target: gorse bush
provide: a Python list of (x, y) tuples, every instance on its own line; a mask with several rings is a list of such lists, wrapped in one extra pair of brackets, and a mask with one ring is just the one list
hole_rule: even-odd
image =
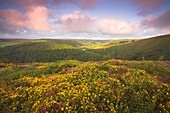
[(126, 64), (131, 64), (127, 61), (115, 60), (110, 60), (105, 62), (81, 62), (73, 61), (59, 62), (55, 64), (45, 63), (37, 64), (31, 67), (37, 68), (37, 66), (39, 70), (49, 70), (48, 65), (52, 70), (55, 68), (60, 69), (47, 76), (42, 73), (38, 76), (31, 76), (31, 75), (19, 77), (15, 79), (4, 79), (5, 74), (1, 76), (1, 80), (0, 91), (0, 111), (4, 113), (7, 112), (34, 112), (43, 113), (47, 112), (51, 113), (60, 112), (99, 112), (126, 113), (152, 113), (157, 112), (168, 113), (170, 110), (170, 87), (166, 84), (158, 81), (156, 76), (152, 76), (146, 71), (142, 69), (136, 68), (131, 68), (133, 67)]

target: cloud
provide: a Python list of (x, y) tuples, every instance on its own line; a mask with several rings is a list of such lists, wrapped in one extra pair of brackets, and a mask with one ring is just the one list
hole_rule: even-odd
[(97, 3), (98, 5), (99, 0), (79, 0), (77, 4), (80, 8), (85, 9), (92, 9), (96, 8)]
[(167, 11), (157, 16), (149, 16), (142, 20), (141, 20), (140, 24), (140, 28), (142, 28), (145, 33), (148, 32), (153, 34), (157, 33), (158, 34), (170, 34), (170, 20), (169, 22), (170, 18), (170, 10)]
[[(6, 6), (11, 6), (18, 7), (20, 11), (18, 11), (15, 9), (9, 9), (7, 8), (12, 8), (10, 7), (6, 7), (7, 9), (1, 9), (0, 10), (0, 24), (1, 22), (0, 30), (4, 32), (14, 32), (18, 29), (26, 29), (42, 31), (47, 31), (53, 28), (54, 26), (50, 24), (49, 25), (48, 19), (49, 21), (49, 17), (52, 17), (52, 12), (51, 12), (47, 9), (52, 6), (55, 6), (63, 4), (73, 4), (83, 9), (91, 9), (95, 8), (96, 5), (99, 0), (9, 0), (11, 1), (5, 0), (0, 0), (0, 4), (2, 4)], [(81, 28), (85, 28), (86, 25), (82, 23), (81, 25), (82, 25), (79, 30), (82, 30), (89, 31), (88, 28), (86, 30)], [(75, 22), (69, 25), (67, 24), (69, 23), (64, 23), (68, 26), (75, 28), (71, 25), (77, 24)], [(87, 19), (87, 15), (84, 19), (85, 22), (86, 21), (91, 21)], [(89, 25), (91, 23), (85, 23)], [(76, 29), (73, 29), (73, 31), (76, 31)], [(87, 20), (85, 20), (86, 17)]]
[(43, 31), (50, 30), (52, 27), (53, 26), (48, 23), (49, 12), (47, 8), (46, 7), (38, 6), (26, 11), (25, 13), (24, 11), (24, 14), (18, 11), (11, 9), (4, 10), (0, 10), (0, 20), (1, 18), (3, 22), (6, 23), (6, 26), (11, 27), (16, 30), (16, 28), (19, 29), (23, 29), (25, 28), (33, 30)]
[(96, 25), (99, 32), (107, 34), (130, 34), (134, 33), (135, 29), (135, 26), (132, 24), (128, 22), (124, 21), (111, 18), (104, 18), (104, 19), (96, 21)]
[(167, 2), (169, 1), (167, 0), (127, 0), (133, 2), (138, 8), (139, 11), (138, 14), (144, 16), (149, 14), (153, 11), (154, 11), (158, 9)]
[(73, 4), (81, 8), (82, 9), (94, 9), (99, 2), (101, 0), (52, 0), (51, 4), (52, 3), (56, 4), (54, 5), (67, 4)]
[(5, 4), (9, 6), (12, 5), (17, 5), (15, 6), (20, 7), (26, 9), (27, 9), (39, 6), (42, 6), (47, 7), (52, 5), (55, 6), (63, 4), (73, 4), (82, 9), (94, 9), (99, 2), (101, 0), (0, 0), (0, 1), (1, 4)]
[(25, 21), (25, 19), (20, 12), (17, 11), (12, 9), (7, 9), (9, 10), (0, 10), (0, 16), (3, 20), (4, 18), (4, 21), (8, 23), (10, 25), (18, 27), (24, 27), (25, 25), (24, 19)]
[(96, 20), (92, 18), (87, 15), (80, 13), (82, 12), (76, 11), (72, 11), (74, 12), (70, 14), (66, 14), (59, 18), (59, 22), (63, 27), (65, 29), (72, 32), (89, 32), (93, 31), (93, 26), (95, 21)]
[(87, 15), (84, 14), (78, 11), (74, 11), (74, 12), (70, 14), (66, 14), (59, 18), (59, 23), (63, 28), (64, 29), (71, 32), (82, 32), (95, 33), (112, 34), (120, 35), (121, 34), (131, 34), (135, 32), (136, 26), (133, 24), (132, 24), (129, 22), (124, 21), (111, 18), (96, 19)]
[(28, 11), (27, 12), (26, 14), (27, 20), (26, 22), (28, 26), (27, 27), (31, 29), (37, 30), (44, 31), (52, 29), (52, 24), (51, 26), (48, 22), (48, 18), (50, 14), (47, 8), (45, 7), (38, 7), (34, 8)]
[(43, 6), (41, 7), (46, 6), (47, 6), (49, 1), (47, 0), (11, 0), (11, 2), (18, 6), (22, 7), (26, 9), (36, 7)]
[(169, 29), (170, 31), (170, 20), (169, 22), (170, 18), (170, 10), (166, 11), (165, 13), (161, 14), (157, 17), (150, 16), (145, 19), (141, 22), (141, 26), (142, 25), (145, 27), (151, 28), (164, 29)]
[(160, 7), (165, 0), (134, 0), (132, 1), (140, 7), (140, 8), (145, 9), (143, 8), (150, 9), (154, 9)]
[(18, 27), (8, 27), (11, 25), (9, 25), (2, 20), (0, 20), (0, 33), (15, 33), (15, 32), (17, 28)]

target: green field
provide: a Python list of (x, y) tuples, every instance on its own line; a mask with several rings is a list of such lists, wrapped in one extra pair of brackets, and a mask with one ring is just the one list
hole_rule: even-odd
[(29, 62), (52, 62), (60, 60), (69, 60), (90, 61), (100, 61), (112, 59), (133, 60), (169, 60), (170, 58), (170, 35), (164, 35), (166, 36), (161, 36), (147, 39), (139, 40), (115, 40), (109, 41), (77, 40), (59, 40), (51, 39), (29, 40), (0, 40), (0, 62), (26, 63)]
[(112, 113), (169, 113), (170, 109), (170, 44), (169, 46), (170, 39), (170, 35), (166, 35), (142, 40), (107, 40), (103, 41), (93, 40), (56, 40), (52, 39), (30, 40), (22, 40), (16, 39), (4, 40), (0, 40), (0, 113), (56, 113), (60, 112), (67, 113)]

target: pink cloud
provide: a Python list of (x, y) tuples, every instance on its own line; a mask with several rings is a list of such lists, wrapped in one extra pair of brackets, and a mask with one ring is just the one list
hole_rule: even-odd
[(40, 6), (46, 6), (48, 4), (48, 0), (12, 0), (13, 3), (24, 8), (30, 8)]
[(75, 3), (75, 0), (52, 0), (52, 4), (53, 3), (56, 5), (64, 3)]
[(0, 10), (0, 16), (3, 20), (6, 24), (7, 22), (7, 26), (12, 27), (15, 29), (16, 27), (19, 28), (26, 28), (34, 30), (43, 31), (45, 31), (51, 29), (52, 27), (48, 22), (49, 12), (47, 8), (39, 6), (40, 7), (35, 7), (29, 10), (27, 10), (23, 15), (22, 13), (12, 9), (4, 10)]
[(152, 17), (152, 19), (149, 19), (147, 18), (141, 22), (142, 25), (146, 27), (151, 27), (161, 29), (168, 29), (166, 28), (170, 29), (170, 10), (166, 11), (166, 12), (162, 14), (157, 17)]
[(22, 15), (21, 13), (17, 12), (18, 11), (11, 9), (7, 9), (9, 10), (0, 10), (0, 17), (4, 19), (5, 21), (6, 22), (10, 25), (18, 27), (24, 27), (25, 25), (25, 21), (24, 23), (25, 19)]
[(154, 20), (156, 18), (153, 16), (149, 16), (145, 19), (149, 22), (150, 22)]
[(93, 19), (87, 15), (83, 14), (82, 13), (78, 11), (74, 11), (74, 12), (70, 14), (66, 14), (59, 18), (59, 20), (60, 24), (64, 27), (63, 28), (69, 31), (76, 32), (90, 32), (92, 29), (93, 27), (91, 26), (95, 24), (94, 23), (95, 19)]
[(65, 4), (73, 4), (83, 9), (94, 9), (99, 2), (101, 0), (52, 0), (51, 4), (52, 3), (56, 5)]
[(132, 1), (136, 4), (141, 8), (144, 9), (148, 9), (152, 10), (153, 9), (158, 8), (162, 5), (165, 0), (134, 0)]
[(111, 18), (104, 18), (104, 19), (96, 21), (97, 28), (99, 32), (109, 34), (131, 34), (135, 32), (135, 25), (132, 24), (128, 22), (124, 21)]
[(99, 1), (100, 0), (81, 0), (79, 1), (78, 2), (78, 6), (84, 9), (91, 9), (95, 8), (97, 4)]
[(51, 26), (48, 22), (49, 12), (47, 8), (43, 7), (37, 7), (35, 8), (30, 9), (32, 10), (27, 11), (26, 15), (27, 19), (26, 24), (27, 22), (27, 27), (31, 29), (37, 30), (44, 31), (52, 29), (52, 24)]
[(137, 13), (140, 15), (146, 15), (155, 10), (159, 9), (163, 4), (167, 2), (167, 0), (129, 0), (127, 1), (132, 1), (138, 8), (139, 12)]
[[(40, 6), (44, 6), (46, 7), (50, 5), (54, 5), (67, 4), (73, 4), (83, 9), (91, 9), (95, 8), (96, 4), (101, 0), (11, 0), (11, 4), (12, 3), (16, 5), (27, 9), (28, 8), (30, 8)], [(8, 3), (6, 1), (2, 1), (4, 2)]]
[(136, 30), (136, 26), (128, 22), (111, 18), (105, 18), (100, 20), (98, 19), (94, 19), (94, 18), (87, 15), (83, 14), (82, 13), (78, 11), (74, 11), (73, 13), (64, 15), (65, 16), (60, 17), (59, 22), (65, 31), (66, 30), (72, 32), (87, 32), (96, 33), (113, 34), (131, 34), (135, 32)]

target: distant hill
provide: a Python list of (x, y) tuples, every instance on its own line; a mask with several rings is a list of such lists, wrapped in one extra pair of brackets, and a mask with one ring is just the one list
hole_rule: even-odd
[(98, 50), (97, 49), (96, 53), (101, 54), (105, 53), (105, 55), (116, 58), (121, 59), (139, 60), (169, 60), (170, 58), (170, 35), (163, 35), (165, 36), (160, 36), (146, 39), (135, 41), (133, 41), (130, 43), (125, 44), (111, 47), (109, 48)]
[[(100, 60), (100, 59), (102, 56), (96, 54), (96, 53), (86, 51), (80, 46), (85, 46), (82, 44), (83, 42), (82, 40), (80, 44), (80, 42), (76, 40), (62, 40), (46, 39), (43, 39), (39, 40), (1, 40), (0, 43), (0, 61), (3, 62), (45, 62), (61, 60), (75, 59), (83, 61), (89, 61)], [(88, 41), (84, 41), (85, 44)]]
[(84, 40), (69, 40), (47, 39), (31, 40), (7, 39), (9, 40), (1, 39), (0, 42), (0, 62), (21, 62), (19, 63), (26, 62), (45, 62), (61, 60), (69, 60), (71, 59), (83, 61), (97, 61), (111, 59), (116, 58), (114, 59), (136, 60), (170, 60), (170, 35), (163, 35), (165, 36), (160, 36), (147, 39), (140, 40), (134, 41), (136, 40), (120, 40), (106, 41)]

